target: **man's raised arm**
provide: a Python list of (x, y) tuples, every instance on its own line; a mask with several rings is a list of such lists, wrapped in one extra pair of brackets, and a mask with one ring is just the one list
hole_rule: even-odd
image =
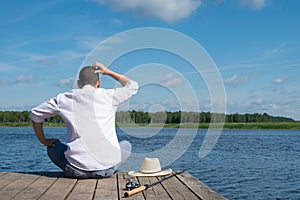
[(99, 73), (105, 75), (107, 75), (113, 78), (119, 82), (123, 86), (125, 86), (130, 80), (129, 78), (125, 76), (113, 71), (109, 69), (105, 66), (102, 64), (98, 62), (94, 62), (94, 64), (92, 66), (96, 69), (95, 72), (95, 73)]

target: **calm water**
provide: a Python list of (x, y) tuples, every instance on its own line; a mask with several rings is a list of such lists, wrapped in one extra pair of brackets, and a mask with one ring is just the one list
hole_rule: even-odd
[[(215, 147), (205, 158), (201, 159), (198, 158), (199, 149), (207, 130), (198, 130), (197, 135), (193, 142), (186, 152), (177, 160), (168, 167), (179, 170), (188, 168), (191, 166), (197, 166), (196, 168), (189, 170), (190, 173), (205, 183), (213, 189), (229, 199), (300, 199), (300, 131), (270, 130), (224, 130)], [(37, 140), (31, 128), (0, 128), (0, 156), (1, 160), (0, 165), (0, 171), (58, 171), (59, 169), (50, 162), (46, 154), (46, 150)], [(157, 134), (151, 137), (145, 138), (138, 138), (124, 133), (124, 130), (118, 129), (119, 138), (131, 141), (133, 145), (133, 152), (140, 153), (138, 152), (146, 153), (163, 147), (169, 143), (176, 135), (178, 129), (163, 129)], [(55, 137), (65, 141), (65, 128), (45, 128), (46, 136)], [(184, 131), (186, 135), (180, 137), (183, 142), (190, 132), (196, 130), (186, 129)], [(131, 128), (129, 132), (139, 132), (140, 129)], [(181, 142), (177, 144), (180, 146)]]

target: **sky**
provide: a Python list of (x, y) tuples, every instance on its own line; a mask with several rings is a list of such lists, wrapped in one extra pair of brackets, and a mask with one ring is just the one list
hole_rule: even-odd
[[(190, 61), (173, 52), (157, 49), (145, 48), (128, 52), (114, 60), (108, 60), (106, 54), (98, 49), (112, 53), (118, 52), (122, 45), (139, 44), (138, 41), (128, 39), (126, 34), (140, 30), (146, 33), (149, 27), (168, 31), (182, 35), (198, 44), (212, 61), (217, 69), (216, 75), (221, 77), (222, 83), (218, 82), (218, 88), (224, 89), (226, 113), (267, 113), (271, 115), (289, 117), (300, 121), (300, 58), (299, 54), (300, 50), (300, 1), (282, 0), (157, 0), (68, 0), (39, 1), (35, 0), (21, 1), (11, 0), (2, 2), (0, 9), (0, 110), (28, 110), (58, 94), (73, 89), (78, 71), (84, 64), (90, 65), (94, 61), (102, 62), (112, 69), (125, 74), (140, 83), (140, 91), (121, 109), (140, 110), (149, 112), (182, 110), (191, 111), (212, 111), (212, 101), (217, 102), (218, 95), (212, 94), (211, 85), (207, 85), (210, 78), (198, 72)], [(101, 85), (105, 88), (116, 87), (115, 81), (108, 77), (101, 76)], [(199, 61), (203, 58), (197, 49), (187, 48), (184, 41), (177, 42), (189, 54), (199, 55)], [(155, 38), (150, 34), (147, 41), (159, 44), (168, 43), (168, 36)], [(207, 64), (202, 69), (210, 70)], [(176, 46), (177, 41), (169, 41)]]

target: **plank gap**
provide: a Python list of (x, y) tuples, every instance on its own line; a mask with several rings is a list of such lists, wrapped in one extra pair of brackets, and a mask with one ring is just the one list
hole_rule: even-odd
[(203, 200), (200, 196), (196, 193), (187, 185), (185, 184), (187, 183), (183, 182), (177, 175), (175, 177), (186, 187), (195, 195), (198, 199)]
[[(173, 200), (172, 196), (170, 195), (168, 190), (166, 188), (162, 183), (163, 182), (159, 183), (167, 194), (171, 200)], [(159, 180), (158, 176), (157, 178), (156, 176), (157, 182)]]
[(49, 186), (42, 194), (41, 192), (41, 195), (36, 198), (38, 199), (44, 195), (46, 192), (47, 194), (47, 192), (55, 183), (59, 178), (60, 177), (62, 173), (58, 174), (58, 176), (56, 178)]
[(76, 179), (76, 181), (69, 192), (68, 193), (64, 199), (67, 200), (65, 199), (69, 199), (68, 198), (74, 189), (77, 184), (79, 179)]
[(119, 173), (116, 173), (116, 177), (117, 189), (118, 200), (120, 200), (121, 199), (120, 194), (119, 190), (120, 192), (121, 190), (119, 186)]
[(99, 179), (97, 179), (94, 189), (92, 199), (94, 199), (96, 194), (96, 191), (98, 184)]

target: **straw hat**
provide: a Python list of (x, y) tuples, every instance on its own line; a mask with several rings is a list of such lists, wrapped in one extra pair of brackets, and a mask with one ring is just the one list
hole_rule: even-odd
[(162, 172), (160, 162), (158, 158), (149, 158), (145, 157), (143, 161), (140, 168), (140, 171), (130, 171), (129, 170), (128, 175), (133, 176), (163, 176), (168, 175), (172, 173), (172, 169), (168, 169), (163, 171)]

